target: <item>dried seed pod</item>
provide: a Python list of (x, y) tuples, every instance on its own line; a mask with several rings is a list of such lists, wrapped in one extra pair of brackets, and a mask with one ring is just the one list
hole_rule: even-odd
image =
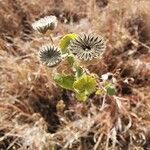
[(72, 41), (69, 47), (70, 51), (81, 61), (86, 61), (84, 62), (92, 61), (99, 58), (103, 53), (105, 49), (106, 45), (106, 43), (103, 38), (104, 37), (99, 36), (87, 35), (84, 34), (83, 36), (77, 36), (79, 37), (73, 40)]
[(56, 17), (51, 15), (52, 16), (47, 16), (43, 18), (39, 19), (41, 20), (35, 21), (32, 25), (33, 29), (38, 31), (44, 34), (45, 32), (46, 34), (47, 30), (54, 30), (56, 28), (58, 21)]
[(62, 58), (61, 57), (61, 53), (59, 49), (57, 47), (49, 45), (47, 45), (43, 46), (40, 50), (40, 54), (39, 52), (40, 57), (39, 55), (41, 61), (42, 63), (49, 67), (53, 67), (57, 65), (61, 62)]

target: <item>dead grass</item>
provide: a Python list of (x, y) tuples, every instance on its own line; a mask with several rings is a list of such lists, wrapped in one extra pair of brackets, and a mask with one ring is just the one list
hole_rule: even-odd
[[(149, 15), (150, 3), (148, 0), (88, 0), (69, 0), (46, 0), (42, 1), (38, 0), (29, 1), (13, 0), (0, 1), (0, 72), (0, 149), (5, 150), (12, 150), (16, 149), (23, 150), (41, 150), (62, 149), (67, 150), (71, 149), (90, 150), (150, 150), (150, 105), (149, 101), (150, 97), (149, 90), (150, 92), (150, 59), (149, 55), (150, 49), (150, 13)], [(81, 32), (101, 34), (108, 40), (107, 49), (103, 59), (95, 66), (90, 66), (89, 70), (100, 75), (109, 72), (116, 73), (117, 85), (118, 92), (116, 97), (100, 97), (92, 95), (86, 104), (82, 104), (77, 102), (71, 92), (62, 90), (52, 84), (52, 72), (40, 64), (38, 58), (38, 47), (44, 43), (48, 43), (50, 38), (46, 37), (42, 39), (41, 35), (34, 33), (31, 27), (32, 21), (42, 16), (51, 14), (56, 15), (60, 22), (57, 29), (53, 34), (55, 39), (59, 39), (61, 35), (70, 32), (83, 33)], [(62, 99), (66, 107), (60, 111), (56, 105)], [(134, 82), (127, 84), (123, 82), (128, 78), (134, 78)]]

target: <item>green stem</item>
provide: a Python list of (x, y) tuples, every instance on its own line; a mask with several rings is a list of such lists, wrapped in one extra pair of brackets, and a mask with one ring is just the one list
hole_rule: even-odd
[(44, 34), (49, 37), (52, 44), (54, 44), (53, 37), (52, 39), (51, 33), (52, 32), (48, 31)]
[(54, 43), (54, 42), (52, 38), (51, 33), (49, 36), (52, 43), (53, 45)]

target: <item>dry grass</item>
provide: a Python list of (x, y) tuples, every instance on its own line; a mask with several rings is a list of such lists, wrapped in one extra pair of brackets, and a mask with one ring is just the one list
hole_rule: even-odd
[[(149, 11), (150, 7), (150, 2), (147, 0), (88, 0), (54, 0), (34, 0), (30, 1), (26, 0), (6, 0), (0, 2), (0, 77), (0, 150), (12, 150), (16, 149), (23, 150), (36, 150), (67, 149), (94, 150), (150, 150), (150, 86), (150, 54), (150, 15)], [(101, 34), (108, 40), (107, 45), (107, 50), (103, 59), (95, 66), (90, 66), (89, 70), (100, 75), (109, 72), (115, 73), (120, 72), (116, 75), (118, 92), (116, 97), (100, 97), (92, 95), (86, 104), (78, 103), (70, 92), (62, 90), (53, 85), (51, 78), (52, 72), (40, 64), (37, 55), (39, 46), (50, 41), (48, 37), (42, 38), (40, 34), (33, 33), (31, 26), (32, 21), (43, 16), (51, 14), (56, 15), (59, 20), (59, 25), (53, 35), (56, 40), (63, 34), (71, 32), (81, 33), (83, 32)], [(57, 105), (62, 99), (66, 107), (62, 111)], [(130, 84), (124, 83), (124, 79), (134, 77), (134, 82)]]

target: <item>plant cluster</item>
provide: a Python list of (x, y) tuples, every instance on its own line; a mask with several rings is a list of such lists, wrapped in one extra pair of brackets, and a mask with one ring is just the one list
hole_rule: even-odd
[[(62, 88), (65, 89), (75, 92), (75, 96), (78, 101), (86, 101), (91, 94), (94, 93), (98, 95), (107, 95), (111, 96), (115, 94), (115, 88), (114, 83), (109, 80), (105, 79), (101, 80), (101, 78), (95, 74), (91, 74), (86, 67), (90, 65), (93, 65), (99, 62), (102, 57), (104, 52), (106, 49), (106, 42), (102, 36), (96, 35), (88, 35), (84, 34), (82, 35), (78, 35), (74, 33), (67, 34), (62, 37), (59, 42), (58, 46), (55, 46), (50, 33), (49, 35), (51, 40), (52, 44), (45, 45), (40, 48), (39, 56), (42, 63), (48, 67), (54, 69), (55, 71), (53, 78), (54, 82)], [(45, 34), (46, 33), (55, 29), (57, 25), (57, 20), (55, 16), (48, 16), (46, 17), (41, 19), (33, 23), (33, 28), (41, 33)], [(67, 74), (64, 72), (59, 72), (57, 68), (59, 68), (59, 66), (63, 61), (67, 62), (67, 64), (72, 72)]]

